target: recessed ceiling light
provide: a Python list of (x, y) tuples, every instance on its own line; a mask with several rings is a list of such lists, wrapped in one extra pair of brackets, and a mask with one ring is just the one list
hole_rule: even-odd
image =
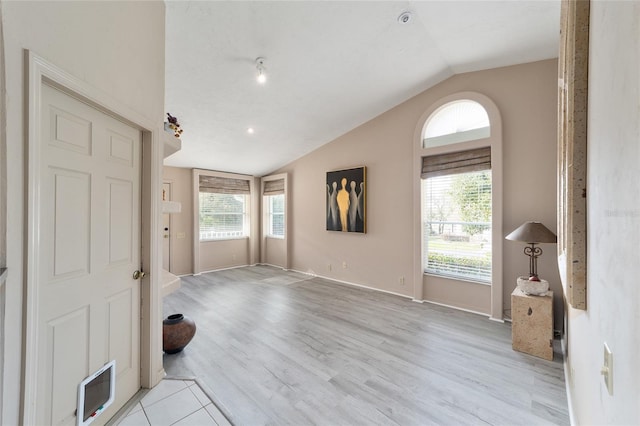
[(258, 83), (263, 85), (266, 81), (266, 76), (264, 63), (264, 59), (265, 58), (259, 57), (257, 58), (256, 59), (256, 67), (258, 72), (256, 78)]
[(412, 17), (412, 13), (409, 11), (405, 11), (398, 16), (397, 21), (401, 24), (407, 24), (411, 21)]
[(247, 133), (250, 134), (254, 134), (255, 131), (254, 128), (250, 127), (247, 129)]

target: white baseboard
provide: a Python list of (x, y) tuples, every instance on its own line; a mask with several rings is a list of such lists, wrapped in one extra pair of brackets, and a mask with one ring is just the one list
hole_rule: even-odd
[[(290, 271), (313, 277), (320, 278), (346, 285), (375, 291), (405, 298), (417, 303), (428, 303), (453, 309), (484, 316), (493, 321), (504, 323), (505, 320), (493, 318), (488, 314), (455, 306), (427, 300), (422, 300), (416, 299), (411, 296), (406, 295), (390, 291), (368, 286), (347, 281), (335, 279), (335, 278), (319, 275), (312, 271), (306, 272), (293, 269), (286, 270), (280, 266), (266, 263), (258, 263), (257, 265), (269, 266), (282, 269), (286, 271)], [(208, 271), (204, 271), (199, 274), (239, 268), (250, 266), (256, 266), (254, 265), (242, 265), (231, 267)]]
[(209, 269), (205, 271), (201, 271), (196, 274), (191, 274), (177, 275), (180, 277), (186, 277), (190, 276), (195, 277), (199, 276), (203, 274), (207, 274), (210, 272), (214, 272), (227, 271), (230, 269), (246, 268), (248, 266), (256, 266), (254, 265), (237, 265), (235, 266), (230, 266), (226, 268), (214, 269)]
[(563, 368), (564, 372), (566, 393), (567, 399), (570, 424), (572, 426), (576, 425), (576, 420), (572, 403), (572, 396), (570, 383), (569, 370), (569, 366), (567, 362), (567, 337), (565, 333), (561, 339), (561, 344), (563, 360)]
[(367, 289), (393, 295), (398, 296), (409, 299), (413, 298), (410, 296), (398, 293), (364, 285), (350, 282), (320, 275), (313, 272), (304, 272), (295, 270), (291, 270), (291, 271), (314, 277), (320, 278), (346, 285)]
[(287, 269), (279, 265), (276, 265), (268, 263), (264, 263), (260, 262), (262, 263), (258, 263), (255, 265), (251, 265), (254, 266), (267, 266), (281, 269), (284, 271), (289, 271), (289, 269)]
[(483, 316), (487, 317), (488, 319), (492, 319), (489, 314), (472, 310), (467, 309), (442, 303), (432, 301), (428, 300), (424, 300), (425, 303), (433, 304), (436, 305), (449, 308), (458, 310), (466, 312)]

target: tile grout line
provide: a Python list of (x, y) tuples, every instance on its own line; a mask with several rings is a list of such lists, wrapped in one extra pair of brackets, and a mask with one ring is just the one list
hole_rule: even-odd
[(141, 405), (142, 409), (142, 411), (147, 421), (148, 425), (152, 426), (151, 423), (151, 421), (149, 417), (146, 412), (145, 408)]
[[(207, 405), (203, 404), (191, 388), (198, 383), (194, 380), (179, 380), (185, 383), (186, 387), (179, 390), (161, 399), (146, 407), (141, 405), (143, 413), (147, 421), (150, 426), (154, 426), (151, 421), (149, 417), (146, 409), (154, 406), (158, 403), (166, 400), (170, 398), (187, 389), (188, 389), (191, 394), (197, 400), (200, 407), (193, 411), (188, 413), (182, 417), (171, 424), (174, 425), (201, 410), (204, 410), (205, 414), (215, 423), (218, 424), (205, 407), (210, 404), (215, 406), (208, 396), (203, 392), (202, 392), (209, 401)], [(187, 381), (193, 382), (189, 385)], [(171, 380), (170, 378), (165, 380)]]
[[(151, 407), (156, 404), (162, 401), (175, 395), (185, 389), (189, 389), (189, 386), (185, 383), (185, 388), (180, 389), (156, 401), (147, 407)], [(142, 400), (141, 398), (140, 405), (141, 405), (144, 410), (145, 408), (146, 407), (142, 404)], [(163, 383), (161, 382), (168, 379), (164, 379), (158, 384)], [(186, 381), (184, 380), (178, 380), (180, 381), (184, 382)]]
[(209, 412), (206, 408), (207, 406), (212, 405), (222, 416), (226, 418), (225, 414), (218, 407), (200, 385), (197, 380), (193, 380), (193, 385), (189, 386), (189, 389), (196, 398), (201, 405), (202, 402), (191, 388), (195, 385), (206, 398), (208, 403), (202, 405), (201, 409), (204, 409), (205, 413), (209, 416), (216, 425), (220, 425), (216, 420)]
[[(174, 425), (179, 422), (192, 415), (200, 410), (204, 409), (204, 407), (200, 407), (194, 411), (189, 413), (181, 418), (170, 424), (173, 425)], [(153, 426), (155, 425), (150, 425)], [(206, 410), (205, 411), (206, 413)], [(208, 413), (207, 414), (208, 416)]]

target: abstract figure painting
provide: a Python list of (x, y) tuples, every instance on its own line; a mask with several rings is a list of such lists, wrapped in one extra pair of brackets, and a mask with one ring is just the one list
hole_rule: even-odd
[(364, 167), (350, 169), (337, 171), (327, 172), (326, 181), (326, 229), (333, 231), (366, 233), (366, 168)]

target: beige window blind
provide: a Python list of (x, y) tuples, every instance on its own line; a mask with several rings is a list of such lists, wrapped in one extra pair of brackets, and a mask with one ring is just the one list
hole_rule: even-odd
[(263, 195), (275, 195), (284, 194), (284, 179), (273, 180), (265, 181)]
[(200, 175), (199, 180), (199, 191), (208, 193), (231, 194), (250, 194), (250, 185), (249, 180), (212, 176)]
[(484, 147), (465, 151), (422, 157), (422, 171), (421, 176), (423, 179), (445, 175), (455, 174), (486, 170), (491, 168), (491, 147)]

